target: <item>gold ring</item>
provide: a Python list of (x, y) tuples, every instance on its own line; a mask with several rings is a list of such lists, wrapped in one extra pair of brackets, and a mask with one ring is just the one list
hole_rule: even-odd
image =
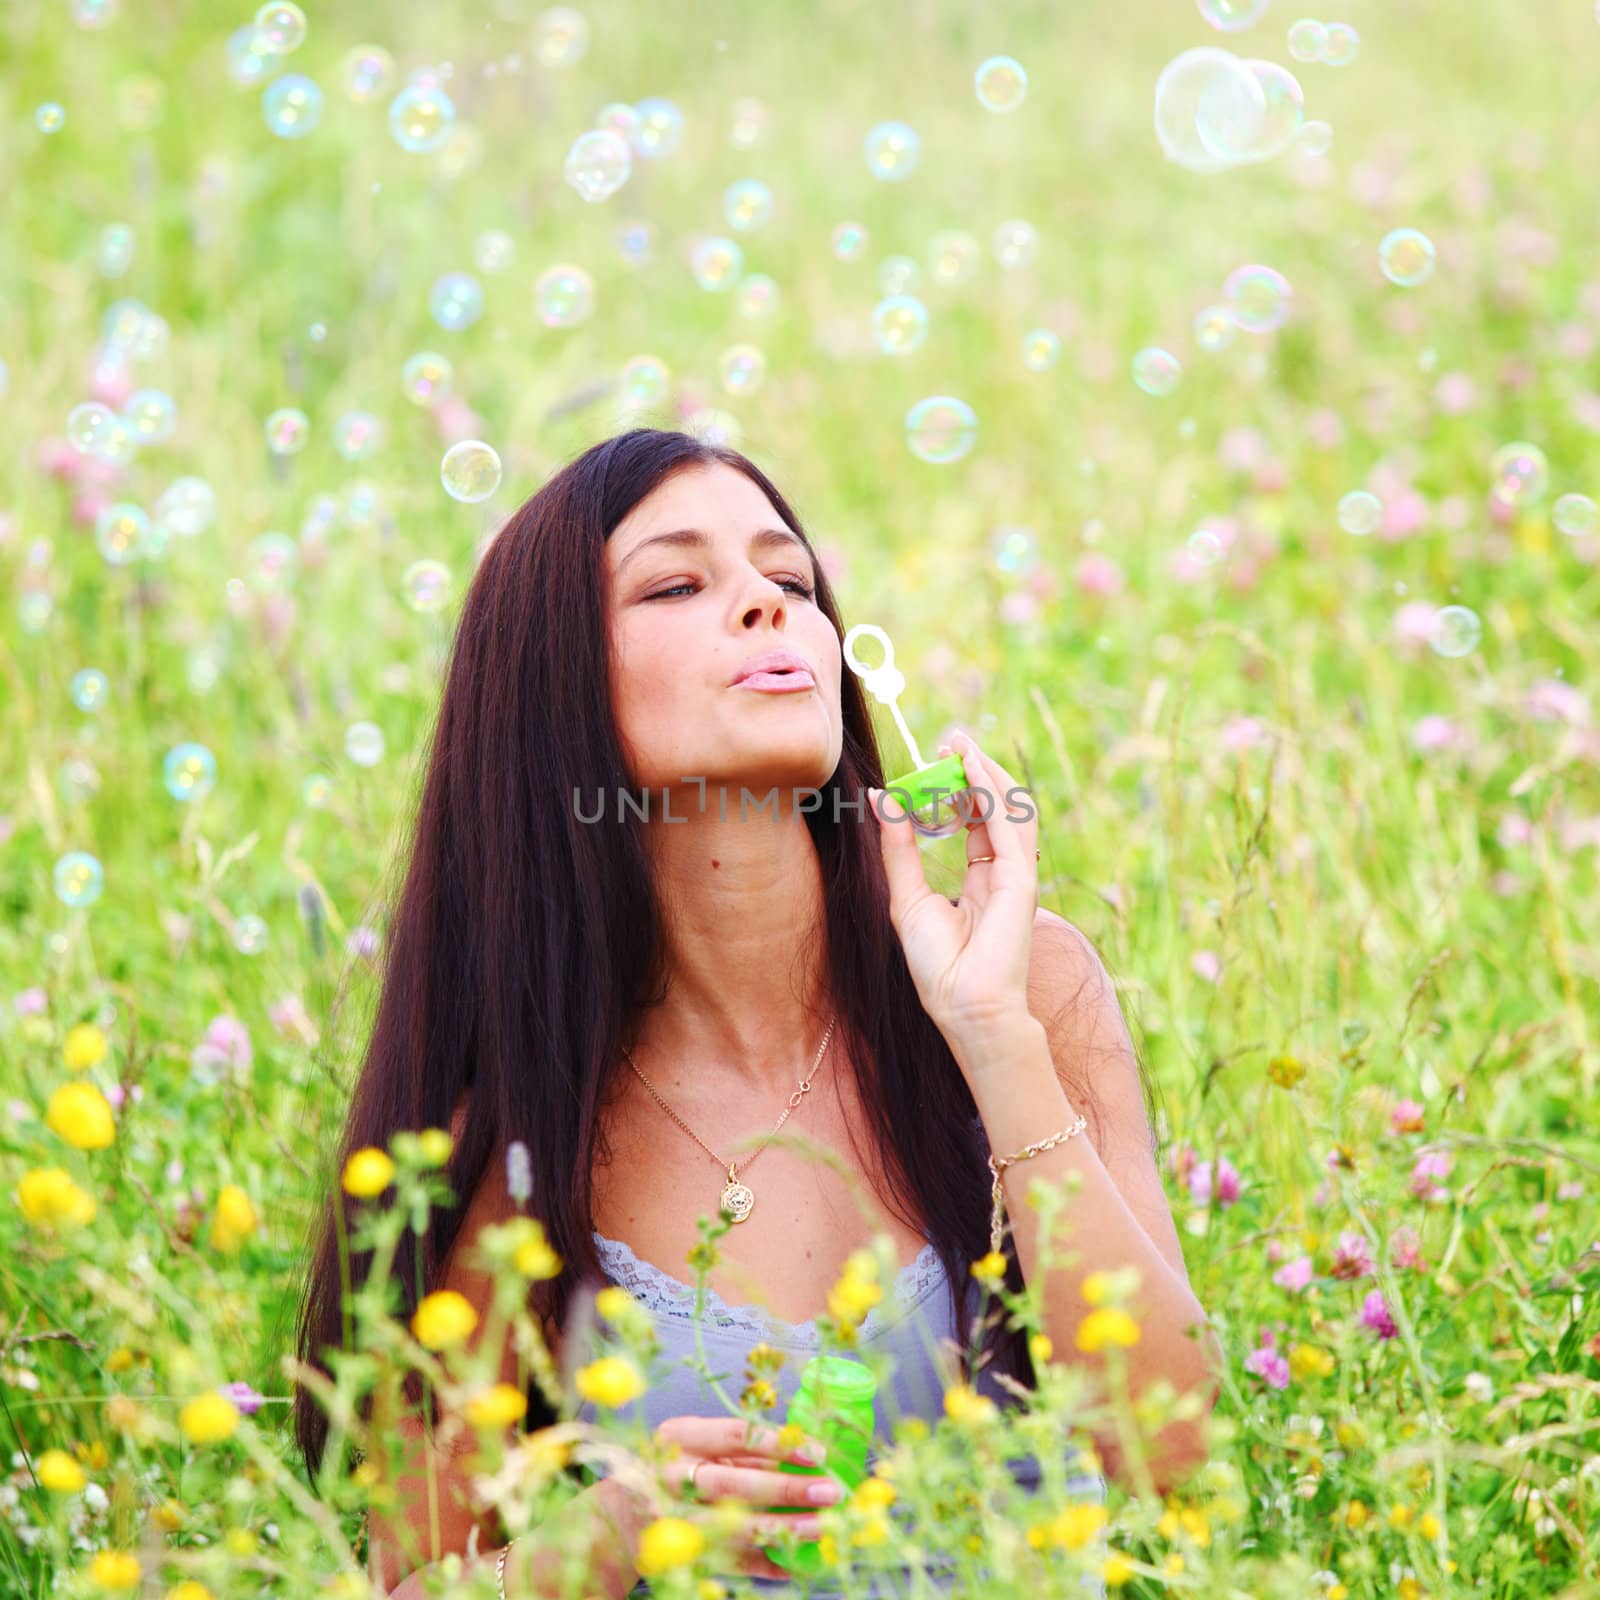
[[(993, 861), (997, 858), (992, 854), (967, 859), (969, 865), (980, 864)], [(1036, 849), (1036, 861), (1042, 859), (1040, 850)]]
[(698, 1491), (695, 1481), (697, 1473), (706, 1462), (707, 1458), (701, 1457), (696, 1462), (687, 1477), (686, 1484), (689, 1494), (693, 1498), (698, 1498)]

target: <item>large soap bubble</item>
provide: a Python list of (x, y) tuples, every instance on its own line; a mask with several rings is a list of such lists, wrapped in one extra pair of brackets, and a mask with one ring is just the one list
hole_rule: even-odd
[[(1249, 65), (1227, 50), (1206, 45), (1182, 53), (1167, 65), (1156, 82), (1153, 125), (1166, 157), (1189, 170), (1204, 173), (1220, 172), (1234, 163), (1227, 157), (1216, 153), (1214, 146), (1250, 148), (1267, 116), (1267, 100), (1261, 81)], [(1208, 133), (1204, 138), (1199, 124), (1203, 110)]]

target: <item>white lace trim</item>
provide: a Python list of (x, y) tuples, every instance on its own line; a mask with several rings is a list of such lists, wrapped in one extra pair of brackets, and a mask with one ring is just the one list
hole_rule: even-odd
[[(608, 1277), (654, 1313), (692, 1326), (695, 1320), (695, 1289), (639, 1257), (627, 1243), (592, 1231), (600, 1261)], [(884, 1299), (868, 1311), (858, 1326), (858, 1338), (866, 1343), (898, 1322), (948, 1280), (934, 1245), (929, 1241), (910, 1264), (902, 1268)], [(704, 1293), (703, 1321), (708, 1328), (768, 1341), (820, 1344), (815, 1318), (792, 1325), (759, 1306), (730, 1304), (708, 1286)]]

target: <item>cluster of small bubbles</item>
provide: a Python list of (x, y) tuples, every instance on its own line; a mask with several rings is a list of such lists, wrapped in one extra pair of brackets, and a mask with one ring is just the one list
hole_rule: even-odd
[(738, 343), (723, 350), (719, 358), (719, 374), (723, 389), (731, 395), (744, 396), (753, 393), (764, 381), (767, 370), (767, 356), (757, 347), (747, 343)]
[(125, 298), (117, 301), (107, 308), (101, 319), (102, 336), (109, 350), (123, 357), (145, 360), (154, 358), (163, 353), (167, 345), (170, 330), (166, 320), (137, 298)]
[(1051, 329), (1037, 328), (1024, 333), (1021, 343), (1021, 353), (1023, 364), (1031, 371), (1042, 372), (1053, 368), (1058, 362), (1061, 351), (1061, 339)]
[(225, 47), (229, 78), (240, 87), (252, 87), (264, 79), (273, 62), (273, 56), (258, 51), (254, 48), (256, 31), (253, 25), (247, 23), (230, 34)]
[(1198, 7), (1203, 20), (1220, 31), (1233, 33), (1247, 30), (1259, 20), (1267, 8), (1268, 0), (1198, 0)]
[(763, 274), (751, 274), (740, 281), (736, 293), (736, 309), (743, 318), (754, 321), (768, 320), (775, 314), (781, 298), (778, 285), (770, 276)]
[(1348, 24), (1340, 22), (1329, 22), (1325, 27), (1318, 59), (1321, 64), (1332, 67), (1343, 67), (1354, 63), (1359, 54), (1360, 42), (1358, 31)]
[(458, 271), (444, 274), (436, 280), (430, 293), (430, 312), (436, 324), (447, 331), (461, 331), (478, 322), (484, 308), (484, 294), (481, 284), (470, 274)]
[(492, 275), (504, 270), (512, 263), (515, 253), (515, 245), (510, 235), (500, 230), (487, 230), (477, 236), (474, 246), (474, 263), (480, 271)]
[(581, 13), (571, 7), (554, 7), (542, 12), (536, 22), (534, 48), (538, 61), (546, 67), (563, 68), (575, 65), (587, 53), (590, 37), (588, 23)]
[(217, 766), (213, 753), (204, 745), (194, 742), (184, 742), (174, 746), (167, 752), (163, 764), (163, 779), (166, 790), (174, 800), (186, 803), (202, 798), (212, 790), (216, 782)]
[(1412, 228), (1397, 228), (1385, 235), (1379, 246), (1379, 262), (1384, 275), (1390, 282), (1403, 287), (1417, 287), (1432, 277), (1436, 259), (1435, 247), (1427, 236)]
[(928, 396), (914, 404), (906, 414), (905, 429), (908, 446), (919, 459), (933, 464), (945, 464), (956, 461), (969, 453), (976, 442), (978, 419), (972, 407), (958, 397)]
[(74, 674), (69, 684), (69, 694), (73, 704), (80, 711), (90, 714), (98, 713), (106, 703), (109, 692), (109, 684), (106, 674), (97, 668), (83, 668)]
[(299, 48), (307, 36), (308, 27), (305, 12), (292, 0), (270, 0), (255, 13), (253, 47), (261, 54), (288, 54)]
[(307, 775), (302, 781), (300, 792), (302, 803), (312, 809), (325, 809), (331, 800), (333, 788), (332, 779), (326, 773), (316, 772)]
[(75, 24), (87, 30), (105, 28), (116, 18), (119, 0), (72, 0), (71, 11)]
[(1297, 149), (1312, 157), (1320, 157), (1326, 155), (1333, 145), (1333, 127), (1323, 120), (1309, 120), (1302, 125), (1296, 144)]
[(1236, 325), (1247, 332), (1261, 334), (1275, 331), (1288, 320), (1293, 293), (1286, 278), (1273, 268), (1259, 264), (1246, 264), (1233, 270), (1223, 284), (1223, 297)]
[(126, 565), (146, 555), (151, 521), (143, 508), (133, 502), (118, 502), (103, 508), (96, 520), (96, 544), (103, 558), (111, 565)]
[(269, 930), (265, 920), (255, 913), (244, 913), (235, 920), (232, 930), (232, 938), (235, 949), (241, 954), (256, 955), (266, 948), (269, 937)]
[(910, 294), (895, 294), (879, 302), (872, 314), (873, 335), (878, 348), (886, 354), (905, 355), (919, 349), (926, 340), (930, 317), (922, 302)]
[(721, 292), (732, 288), (741, 276), (743, 268), (743, 251), (737, 243), (720, 235), (700, 239), (693, 249), (690, 260), (691, 272), (701, 289), (713, 292)]
[(997, 530), (991, 542), (991, 555), (995, 567), (1002, 572), (1013, 575), (1032, 570), (1038, 563), (1038, 541), (1034, 530), (1026, 526), (1006, 525)]
[(309, 439), (310, 423), (305, 413), (297, 408), (287, 407), (273, 411), (266, 420), (264, 428), (267, 449), (275, 456), (288, 456), (297, 454), (304, 449)]
[(540, 320), (546, 327), (569, 328), (579, 324), (589, 317), (594, 307), (594, 284), (589, 274), (579, 266), (563, 263), (548, 267), (535, 282), (535, 307)]
[(171, 396), (164, 391), (156, 389), (144, 389), (136, 392), (124, 403), (121, 416), (140, 445), (160, 444), (170, 439), (177, 427), (177, 407)]
[(1003, 222), (996, 227), (992, 240), (994, 257), (1004, 270), (1018, 270), (1031, 265), (1037, 257), (1039, 241), (1038, 230), (1026, 220), (1014, 219)]
[(1181, 364), (1176, 356), (1162, 347), (1150, 346), (1137, 351), (1131, 362), (1133, 379), (1137, 387), (1145, 393), (1155, 397), (1164, 397), (1171, 394), (1178, 386), (1182, 373)]
[(1017, 110), (1025, 99), (1028, 82), (1027, 73), (1019, 62), (1008, 56), (995, 56), (982, 61), (975, 71), (974, 85), (977, 98), (983, 109), (996, 113), (1008, 113)]
[(1549, 481), (1548, 459), (1538, 446), (1524, 441), (1512, 441), (1496, 451), (1490, 462), (1491, 496), (1506, 506), (1521, 507), (1535, 504), (1545, 496)]
[(624, 406), (631, 410), (650, 410), (662, 404), (667, 396), (670, 383), (670, 373), (666, 363), (654, 355), (640, 354), (630, 358), (624, 363), (619, 376), (619, 392)]
[(363, 767), (374, 767), (382, 760), (385, 750), (385, 741), (381, 728), (370, 721), (358, 721), (347, 726), (344, 742), (345, 753), (352, 762)]
[(1232, 344), (1237, 328), (1231, 312), (1226, 306), (1212, 305), (1204, 308), (1196, 314), (1193, 327), (1195, 341), (1199, 348), (1209, 353), (1220, 353)]
[(771, 123), (771, 113), (762, 101), (753, 97), (742, 97), (733, 103), (729, 134), (730, 143), (737, 149), (745, 150), (755, 147), (766, 133)]
[(341, 415), (334, 424), (333, 436), (335, 448), (344, 459), (354, 461), (370, 457), (378, 448), (382, 439), (382, 425), (378, 417), (369, 412), (357, 410)]
[(608, 102), (596, 115), (594, 125), (596, 129), (616, 133), (628, 141), (631, 154), (633, 137), (640, 119), (637, 108), (625, 101)]
[(425, 153), (437, 150), (448, 140), (456, 119), (455, 107), (447, 93), (437, 85), (412, 83), (398, 93), (390, 104), (388, 118), (392, 136), (404, 150), (414, 153)]
[(880, 293), (886, 297), (914, 292), (920, 285), (922, 274), (920, 266), (913, 258), (903, 255), (890, 255), (880, 263), (877, 274), (877, 280)]
[(917, 166), (920, 156), (920, 137), (909, 125), (898, 121), (886, 121), (873, 126), (864, 137), (863, 150), (868, 169), (874, 177), (884, 181), (900, 181), (910, 176)]
[(456, 443), (447, 450), (441, 462), (441, 481), (446, 493), (459, 502), (478, 503), (489, 499), (500, 485), (502, 473), (501, 459), (491, 445), (479, 440), (464, 440)]
[(638, 122), (631, 136), (634, 152), (649, 159), (665, 158), (675, 152), (681, 142), (684, 122), (682, 111), (672, 102), (660, 97), (649, 97), (637, 102)]
[(274, 80), (263, 92), (262, 101), (263, 116), (269, 130), (280, 138), (297, 139), (309, 135), (320, 123), (323, 104), (322, 91), (313, 80), (301, 74), (286, 74)]
[(835, 260), (850, 261), (858, 259), (864, 254), (868, 244), (868, 234), (864, 225), (854, 221), (839, 222), (833, 229), (830, 238), (830, 247)]
[(441, 561), (424, 558), (411, 563), (402, 575), (401, 591), (404, 602), (413, 612), (430, 613), (440, 611), (449, 599), (452, 577), (449, 567)]
[(392, 83), (397, 69), (394, 57), (382, 45), (363, 44), (354, 47), (346, 53), (341, 64), (340, 77), (346, 97), (355, 104), (368, 104), (384, 93)]
[(89, 852), (73, 851), (58, 857), (53, 868), (53, 882), (56, 895), (67, 906), (76, 908), (91, 905), (100, 898), (104, 887), (104, 870), (99, 860)]
[(1340, 527), (1347, 533), (1357, 536), (1367, 536), (1375, 532), (1381, 523), (1383, 515), (1383, 506), (1377, 495), (1365, 490), (1354, 490), (1344, 495), (1337, 504), (1337, 519)]
[(407, 359), (402, 370), (402, 389), (407, 399), (419, 407), (431, 407), (437, 405), (451, 390), (453, 383), (453, 367), (448, 358), (436, 352), (424, 350), (416, 353)]
[(156, 516), (162, 527), (172, 534), (182, 537), (195, 537), (211, 526), (216, 510), (216, 495), (207, 481), (194, 476), (183, 476), (173, 481), (154, 503)]
[(104, 277), (119, 277), (125, 274), (132, 263), (135, 241), (133, 229), (128, 224), (114, 223), (102, 228), (97, 249), (97, 268)]
[(1319, 61), (1323, 49), (1326, 31), (1323, 23), (1313, 18), (1301, 18), (1290, 25), (1287, 34), (1287, 50), (1296, 61), (1307, 64)]
[(1470, 608), (1459, 605), (1450, 605), (1436, 611), (1428, 643), (1437, 655), (1447, 658), (1458, 658), (1470, 654), (1481, 640), (1482, 626), (1480, 617)]
[(769, 224), (774, 211), (774, 200), (769, 186), (760, 179), (740, 179), (728, 186), (723, 195), (723, 212), (729, 226), (737, 231), (750, 232)]
[(584, 200), (593, 203), (603, 202), (619, 191), (628, 180), (632, 169), (632, 152), (626, 136), (618, 132), (606, 129), (593, 129), (580, 134), (573, 142), (566, 157), (563, 169), (565, 180)]
[(1168, 63), (1156, 81), (1154, 101), (1154, 127), (1165, 156), (1190, 171), (1205, 173), (1220, 171), (1232, 164), (1229, 156), (1213, 147), (1220, 144), (1225, 152), (1248, 145), (1266, 118), (1264, 87), (1250, 65), (1228, 51), (1211, 45), (1185, 51)]
[(248, 580), (253, 588), (262, 593), (278, 593), (290, 588), (299, 569), (300, 557), (299, 545), (290, 535), (279, 531), (269, 531), (258, 536), (247, 546)]
[(35, 112), (35, 124), (39, 131), (47, 135), (52, 135), (60, 131), (65, 126), (66, 116), (64, 108), (57, 102), (50, 101), (39, 104)]
[(1583, 538), (1600, 531), (1600, 507), (1592, 498), (1580, 493), (1566, 493), (1557, 499), (1552, 509), (1552, 520), (1557, 530), (1568, 537)]

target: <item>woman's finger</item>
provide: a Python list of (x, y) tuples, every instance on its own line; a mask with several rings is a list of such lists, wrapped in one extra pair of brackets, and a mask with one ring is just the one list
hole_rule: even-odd
[(873, 809), (880, 840), (881, 853), (889, 890), (891, 923), (898, 931), (916, 904), (929, 893), (914, 830), (902, 803), (892, 791), (868, 788), (868, 803)]
[(795, 1450), (785, 1452), (780, 1445), (780, 1430), (774, 1426), (731, 1415), (709, 1416), (687, 1414), (664, 1419), (655, 1428), (655, 1439), (662, 1444), (678, 1443), (686, 1452), (707, 1456), (724, 1457), (753, 1454), (768, 1458), (785, 1459), (804, 1465), (815, 1465), (803, 1454), (808, 1446), (823, 1449), (822, 1441), (807, 1436)]

